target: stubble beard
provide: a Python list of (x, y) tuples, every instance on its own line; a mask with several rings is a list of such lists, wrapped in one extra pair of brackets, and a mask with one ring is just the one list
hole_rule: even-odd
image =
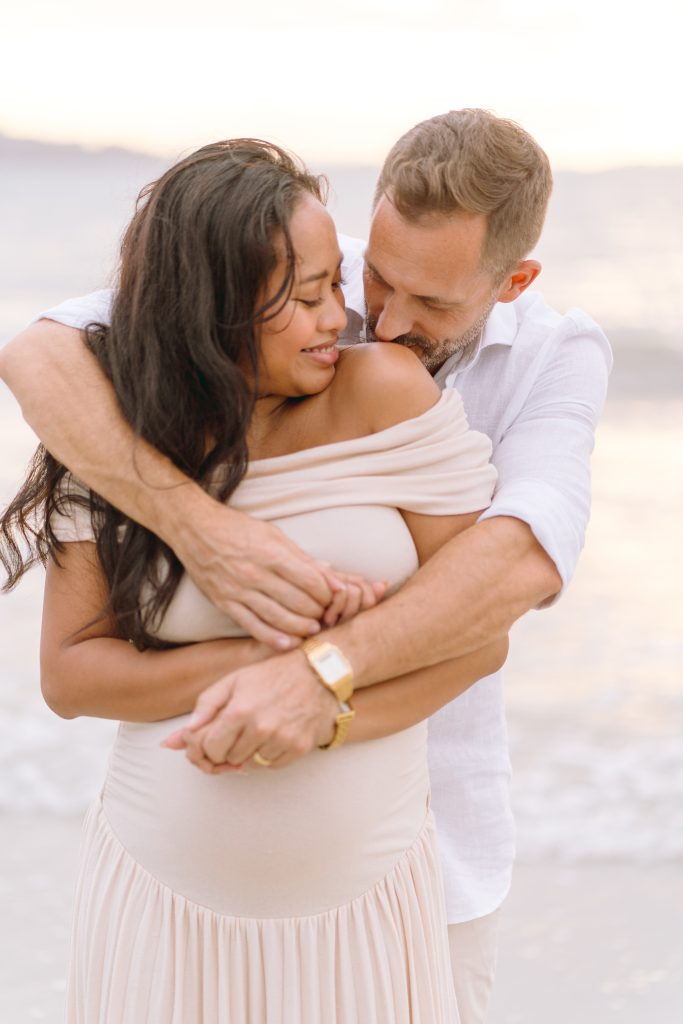
[[(454, 353), (475, 348), (480, 339), (482, 332), (495, 303), (494, 298), (482, 314), (467, 330), (457, 337), (436, 342), (416, 334), (407, 334), (391, 339), (392, 343), (411, 348), (431, 375), (434, 375)], [(369, 314), (366, 307), (366, 341), (380, 343), (375, 334), (375, 330), (378, 318)]]

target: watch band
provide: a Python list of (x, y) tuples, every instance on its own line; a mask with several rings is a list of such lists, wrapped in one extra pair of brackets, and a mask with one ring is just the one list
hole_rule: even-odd
[(301, 649), (320, 682), (329, 689), (340, 703), (347, 702), (353, 694), (353, 669), (349, 661), (338, 647), (328, 641), (315, 638), (310, 638), (302, 643)]
[(346, 738), (351, 724), (355, 716), (355, 711), (348, 702), (340, 702), (339, 706), (340, 710), (335, 720), (335, 732), (331, 741), (327, 744), (319, 746), (320, 750), (328, 750), (342, 745)]

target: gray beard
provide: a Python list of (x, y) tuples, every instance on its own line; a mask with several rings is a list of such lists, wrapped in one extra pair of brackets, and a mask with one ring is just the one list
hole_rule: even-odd
[[(392, 343), (412, 348), (422, 363), (431, 375), (435, 375), (448, 359), (457, 352), (463, 352), (477, 345), (486, 322), (495, 304), (494, 299), (475, 323), (458, 337), (438, 342), (430, 341), (422, 336), (415, 334), (407, 334), (391, 339)], [(377, 342), (375, 331), (378, 318), (370, 315), (366, 310), (366, 341), (371, 342)]]

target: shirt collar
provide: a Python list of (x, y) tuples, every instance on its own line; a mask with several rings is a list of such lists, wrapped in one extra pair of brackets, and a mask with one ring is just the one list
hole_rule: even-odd
[(469, 351), (455, 353), (447, 360), (434, 377), (437, 384), (442, 387), (452, 387), (456, 376), (475, 365), (484, 349), (496, 345), (511, 346), (518, 331), (518, 321), (514, 303), (496, 303), (488, 317), (481, 334), (479, 342)]

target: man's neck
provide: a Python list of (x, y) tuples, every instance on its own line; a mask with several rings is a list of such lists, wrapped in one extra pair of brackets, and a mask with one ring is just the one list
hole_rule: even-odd
[(439, 369), (432, 374), (435, 381), (442, 389), (445, 386), (446, 378), (458, 368), (462, 368), (470, 362), (474, 357), (481, 343), (483, 335), (483, 328), (478, 338), (452, 353), (444, 362)]

